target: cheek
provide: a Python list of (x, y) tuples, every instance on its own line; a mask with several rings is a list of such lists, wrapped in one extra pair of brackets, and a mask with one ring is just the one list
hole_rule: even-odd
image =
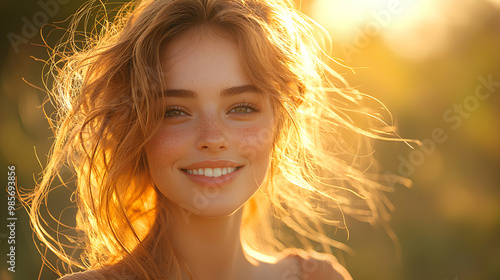
[(251, 125), (244, 127), (235, 128), (234, 130), (236, 139), (234, 142), (239, 155), (243, 156), (245, 158), (250, 162), (255, 161), (268, 160), (272, 149), (272, 142), (274, 133), (272, 127), (267, 125), (260, 125)]
[(163, 170), (172, 166), (173, 163), (182, 156), (189, 142), (189, 131), (182, 129), (161, 129), (148, 143), (145, 147), (148, 163), (153, 172), (159, 168)]

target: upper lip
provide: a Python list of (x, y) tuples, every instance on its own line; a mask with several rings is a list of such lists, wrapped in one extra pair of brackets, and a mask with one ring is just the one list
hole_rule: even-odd
[(243, 165), (236, 162), (227, 160), (205, 160), (207, 161), (202, 161), (191, 164), (180, 169), (188, 169), (209, 168), (215, 168), (234, 167), (239, 167)]

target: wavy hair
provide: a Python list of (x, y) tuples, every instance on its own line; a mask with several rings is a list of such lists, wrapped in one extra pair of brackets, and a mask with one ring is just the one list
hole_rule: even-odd
[[(385, 182), (373, 157), (373, 139), (398, 139), (393, 128), (385, 122), (388, 111), (374, 99), (350, 87), (342, 77), (327, 65), (333, 61), (323, 50), (329, 38), (327, 33), (311, 19), (296, 10), (291, 0), (146, 0), (128, 3), (112, 20), (98, 19), (93, 32), (80, 34), (76, 29), (83, 20), (87, 21), (93, 2), (89, 3), (76, 14), (63, 44), (58, 45), (52, 56), (50, 72), (54, 77), (53, 86), (48, 89), (57, 112), (49, 118), (55, 137), (48, 163), (36, 188), (24, 201), (29, 208), (32, 226), (39, 239), (71, 268), (99, 268), (123, 263), (139, 279), (159, 279), (163, 272), (155, 264), (166, 263), (167, 275), (180, 275), (180, 269), (189, 270), (169, 242), (168, 231), (170, 220), (164, 197), (155, 188), (149, 175), (144, 146), (161, 124), (162, 112), (155, 100), (161, 96), (163, 87), (160, 54), (164, 47), (182, 33), (193, 28), (213, 27), (230, 35), (237, 42), (242, 66), (256, 87), (271, 97), (278, 124), (268, 176), (260, 189), (244, 207), (241, 238), (246, 250), (274, 255), (291, 247), (331, 254), (333, 248), (349, 251), (347, 246), (333, 238), (332, 231), (346, 227), (345, 215), (370, 223), (387, 222), (391, 206), (384, 193), (392, 190), (391, 182)], [(78, 211), (76, 216), (78, 236), (69, 236), (59, 231), (51, 232), (41, 214), (41, 207), (56, 179), (65, 182), (74, 182), (59, 174), (67, 167), (74, 172), (75, 194)], [(69, 255), (59, 236), (63, 235), (84, 252), (78, 258)], [(390, 177), (404, 183), (404, 178)]]

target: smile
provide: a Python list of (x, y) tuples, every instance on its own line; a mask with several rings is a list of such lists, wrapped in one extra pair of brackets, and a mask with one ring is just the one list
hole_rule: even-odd
[(191, 181), (203, 187), (214, 188), (221, 188), (229, 184), (242, 172), (244, 165), (232, 160), (225, 160), (222, 159), (218, 160), (206, 160), (193, 163), (180, 169), (183, 174)]
[(209, 177), (220, 177), (234, 172), (238, 169), (242, 167), (241, 166), (239, 167), (229, 167), (211, 168), (207, 168), (187, 169), (180, 169), (184, 172), (189, 174), (202, 176)]

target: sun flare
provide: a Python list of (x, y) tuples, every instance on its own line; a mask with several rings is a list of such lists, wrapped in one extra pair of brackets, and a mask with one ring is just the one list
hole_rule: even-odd
[[(311, 7), (312, 17), (331, 33), (334, 42), (352, 44), (359, 49), (367, 46), (356, 46), (356, 41), (360, 41), (360, 37), (364, 36), (367, 42), (376, 37), (382, 37), (391, 48), (405, 56), (423, 57), (431, 51), (443, 49), (446, 39), (447, 26), (446, 22), (451, 13), (455, 19), (462, 16), (467, 10), (464, 0), (459, 3), (449, 0), (437, 1), (431, 0), (315, 0)], [(426, 40), (425, 45), (419, 43)]]

